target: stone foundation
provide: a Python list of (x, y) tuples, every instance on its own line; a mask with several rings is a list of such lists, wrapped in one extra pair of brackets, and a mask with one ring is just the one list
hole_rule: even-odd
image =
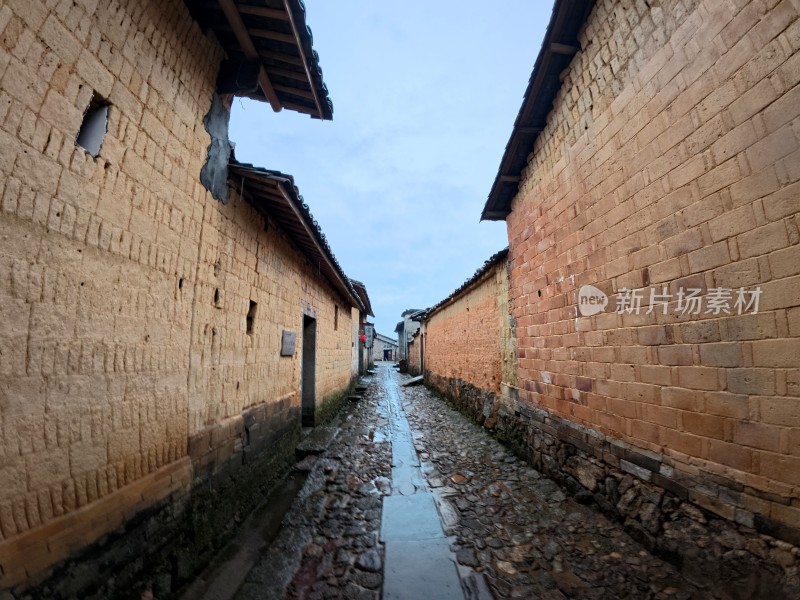
[(503, 388), (507, 393), (503, 396), (481, 390), (465, 381), (441, 377), (426, 371), (426, 384), (460, 411), (489, 430), (542, 473), (558, 482), (581, 503), (592, 503), (612, 519), (622, 522), (627, 532), (649, 550), (678, 565), (688, 578), (713, 582), (729, 598), (800, 598), (800, 547), (800, 530), (766, 517), (752, 510), (752, 506), (769, 503), (789, 506), (790, 500), (765, 493), (675, 462), (667, 457), (638, 448), (517, 401), (514, 388)]
[[(139, 600), (143, 591), (151, 589), (156, 598), (175, 597), (234, 535), (247, 516), (262, 503), (273, 485), (284, 475), (294, 460), (294, 449), (300, 438), (300, 413), (289, 396), (275, 402), (256, 406), (235, 417), (203, 430), (189, 440), (189, 457), (180, 461), (188, 478), (183, 488), (167, 493), (146, 509), (132, 511), (135, 516), (73, 558), (61, 563), (51, 570), (49, 577), (34, 588), (26, 590), (25, 598), (50, 599), (75, 598), (104, 600), (114, 598)], [(122, 488), (119, 495), (130, 495), (131, 489)]]

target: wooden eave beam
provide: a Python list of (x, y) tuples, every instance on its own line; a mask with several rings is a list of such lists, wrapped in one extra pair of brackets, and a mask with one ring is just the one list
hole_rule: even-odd
[[(301, 67), (303, 66), (303, 61), (299, 58), (295, 56), (290, 55), (283, 53), (271, 52), (269, 56), (270, 61), (274, 60)], [(271, 72), (274, 67), (270, 64), (269, 67)]]
[(304, 53), (295, 21), (289, 4), (289, 0), (283, 0), (284, 7), (287, 14), (288, 14), (293, 34), (297, 40), (297, 49), (303, 64), (302, 65), (306, 73), (310, 87), (314, 97), (314, 101), (317, 109), (319, 118), (324, 119), (324, 113), (322, 109), (322, 105), (319, 97), (308, 65), (307, 58)]
[(243, 4), (239, 6), (239, 11), (240, 13), (286, 21), (289, 20), (288, 16), (283, 10), (267, 8), (268, 7), (255, 6)]
[[(250, 59), (258, 59), (260, 62), (260, 57), (250, 36), (238, 10), (234, 0), (218, 0), (219, 4), (222, 9), (229, 24), (245, 56)], [(264, 93), (272, 108), (275, 112), (279, 112), (282, 108), (281, 103), (262, 63), (259, 74), (258, 81)]]
[(251, 28), (248, 30), (250, 35), (257, 38), (267, 39), (284, 42), (292, 44), (299, 43), (299, 40), (290, 34), (283, 33), (267, 29), (255, 28)]
[(313, 93), (307, 90), (292, 87), (279, 84), (274, 84), (273, 86), (277, 91), (298, 96), (302, 98), (314, 99)]
[(278, 76), (287, 78), (302, 82), (307, 82), (304, 74), (279, 67), (269, 66), (269, 72), (273, 77)]
[(500, 175), (497, 179), (501, 182), (509, 182), (518, 183), (521, 179), (519, 175)]
[(289, 109), (306, 114), (314, 116), (318, 116), (313, 107), (301, 105), (290, 101), (284, 101), (282, 105)]

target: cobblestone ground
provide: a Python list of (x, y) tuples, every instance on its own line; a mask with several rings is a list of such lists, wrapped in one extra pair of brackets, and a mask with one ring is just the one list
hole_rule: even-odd
[(452, 516), (446, 532), (455, 536), (455, 549), (458, 562), (485, 574), (495, 597), (556, 599), (569, 598), (605, 599), (614, 598), (714, 598), (713, 594), (686, 581), (672, 566), (653, 556), (603, 515), (566, 497), (557, 485), (517, 458), (484, 431), (423, 387), (405, 388), (406, 412), (412, 427), (417, 433), (417, 449), (422, 460), (430, 464), (425, 470), (429, 482), (443, 502), (443, 514)]
[[(689, 583), (670, 565), (649, 554), (614, 523), (601, 514), (566, 497), (559, 487), (519, 460), (486, 433), (424, 387), (401, 387), (401, 400), (411, 426), (423, 473), (433, 491), (462, 576), (482, 574), (494, 598), (568, 598), (611, 599), (714, 598), (713, 593)], [(252, 570), (237, 599), (284, 597), (294, 599), (342, 598), (350, 600), (380, 599), (383, 582), (384, 554), (379, 538), (383, 495), (392, 494), (390, 445), (385, 387), (410, 378), (381, 363), (361, 401), (349, 404), (340, 415), (339, 432), (326, 453), (315, 463), (306, 486), (287, 519), (289, 542), (283, 541)], [(279, 586), (275, 578), (277, 556), (285, 557), (283, 570), (287, 585)], [(297, 561), (285, 558), (296, 550)]]
[(375, 426), (382, 420), (378, 415), (380, 397), (373, 388), (357, 405), (346, 407), (340, 425), (341, 431), (319, 464), (325, 477), (323, 486), (315, 493), (319, 508), (314, 519), (317, 530), (304, 550), (301, 564), (289, 587), (287, 598), (298, 599), (344, 598), (358, 600), (379, 599), (382, 585), (383, 554), (378, 540), (381, 522), (382, 494), (390, 490), (391, 462), (391, 447), (388, 442), (378, 443), (374, 441)]
[(248, 574), (235, 600), (310, 599), (335, 598), (359, 600), (372, 600), (381, 598), (383, 553), (379, 538), (383, 494), (390, 494), (391, 460), (391, 446), (388, 440), (374, 441), (376, 429), (386, 425), (387, 419), (381, 416), (381, 389), (375, 377), (360, 401), (347, 404), (332, 425), (339, 431), (322, 457), (309, 457), (300, 464), (301, 468), (310, 468), (309, 478), (284, 520), (284, 527), (278, 538)]

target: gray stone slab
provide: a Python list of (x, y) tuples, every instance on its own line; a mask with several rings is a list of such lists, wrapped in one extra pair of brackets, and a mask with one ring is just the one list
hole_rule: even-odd
[[(434, 598), (438, 600), (465, 600), (455, 564), (450, 553), (448, 540), (443, 538), (439, 540), (398, 540), (386, 542), (383, 600), (418, 600), (426, 598)], [(428, 494), (419, 494), (416, 496), (431, 496)]]
[(420, 385), (422, 384), (424, 380), (423, 376), (417, 376), (401, 384), (402, 387), (407, 387), (411, 386)]
[(297, 446), (295, 451), (297, 456), (301, 458), (310, 455), (315, 455), (322, 454), (328, 448), (338, 431), (337, 427), (320, 426), (322, 427), (315, 427)]
[(444, 540), (444, 534), (432, 493), (418, 493), (411, 495), (403, 495), (387, 496), (383, 498), (381, 541), (422, 541), (440, 538)]
[(407, 488), (411, 485), (412, 493), (416, 493), (412, 490), (417, 490), (426, 491), (428, 488), (419, 468), (406, 465), (402, 465), (392, 468), (392, 487), (395, 489)]
[(417, 454), (412, 442), (409, 440), (398, 439), (396, 434), (392, 433), (392, 466), (408, 465), (418, 467), (421, 465)]

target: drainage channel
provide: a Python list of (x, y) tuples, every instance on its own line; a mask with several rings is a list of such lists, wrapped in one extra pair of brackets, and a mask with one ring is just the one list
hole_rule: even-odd
[(181, 600), (231, 600), (243, 584), (248, 573), (258, 560), (263, 550), (271, 544), (280, 532), (283, 519), (307, 478), (308, 474), (293, 469), (275, 486), (263, 505), (248, 518), (237, 538), (228, 544), (210, 566), (180, 596)]
[(438, 600), (463, 600), (464, 596), (449, 539), (444, 532), (433, 494), (422, 474), (420, 462), (414, 446), (413, 433), (401, 404), (397, 381), (387, 367), (383, 367), (386, 406), (383, 410), (389, 418), (389, 434), (392, 450), (392, 494), (383, 498), (381, 537), (385, 550), (383, 599), (388, 600), (412, 600), (434, 597)]

